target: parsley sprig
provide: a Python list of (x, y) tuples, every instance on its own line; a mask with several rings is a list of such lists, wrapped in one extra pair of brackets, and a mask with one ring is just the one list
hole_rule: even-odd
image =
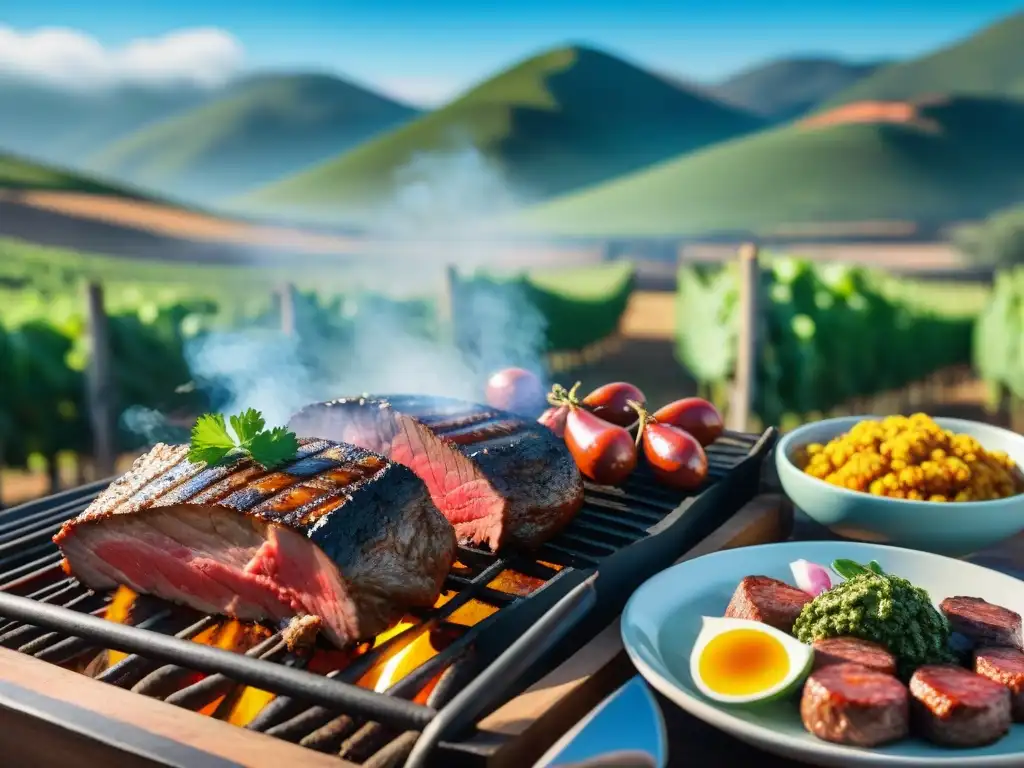
[(229, 422), (234, 435), (229, 433), (223, 414), (205, 414), (198, 419), (192, 431), (188, 457), (191, 462), (202, 462), (213, 466), (230, 459), (235, 459), (246, 456), (269, 470), (296, 458), (299, 446), (297, 436), (283, 427), (266, 428), (265, 420), (259, 411), (251, 408), (241, 413), (230, 417)]

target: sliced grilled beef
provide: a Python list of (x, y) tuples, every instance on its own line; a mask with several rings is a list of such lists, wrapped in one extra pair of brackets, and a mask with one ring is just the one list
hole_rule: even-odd
[(947, 598), (940, 603), (940, 609), (947, 618), (953, 630), (970, 639), (977, 646), (1007, 646), (1024, 649), (1024, 636), (1022, 636), (1022, 618), (1018, 613), (976, 597), (955, 596)]
[(809, 732), (826, 741), (863, 747), (871, 747), (895, 741), (906, 736), (909, 730), (909, 695), (903, 684), (892, 676), (857, 664), (844, 663), (828, 665), (813, 672), (805, 683), (800, 705), (801, 719)]
[(539, 423), (488, 407), (451, 399), (408, 396), (373, 397), (347, 398), (310, 406), (293, 416), (288, 426), (299, 435), (348, 442), (378, 452), (414, 471), (426, 484), (436, 505), (454, 526), (459, 539), (475, 544), (484, 543), (496, 550), (506, 543), (528, 548), (536, 547), (552, 537), (570, 521), (583, 503), (583, 480), (564, 443)]
[(764, 576), (747, 576), (741, 580), (725, 612), (726, 617), (752, 620), (762, 622), (788, 633), (792, 632), (793, 626), (805, 604), (813, 599), (811, 595), (779, 580)]
[(1016, 722), (1024, 722), (1024, 652), (1016, 648), (1008, 647), (989, 647), (976, 651), (974, 668), (977, 674), (1006, 686), (1011, 691), (1011, 715)]
[(910, 680), (912, 718), (921, 735), (937, 744), (956, 747), (977, 747), (995, 742), (1007, 733), (1011, 724), (1010, 692), (1006, 687), (960, 667), (943, 665), (931, 665), (918, 668)]
[(339, 645), (379, 634), (412, 606), (432, 606), (457, 552), (454, 532), (433, 504), (423, 484), (410, 471), (364, 449), (320, 440), (302, 440), (297, 458), (280, 470), (269, 472), (248, 460), (214, 468), (187, 460), (188, 446), (157, 445), (97, 498), (81, 515), (65, 524), (53, 539), (63, 551), (69, 571), (95, 590), (122, 585), (209, 613), (224, 614), (246, 620), (280, 620), (301, 614), (321, 617), (324, 633)]
[(813, 641), (812, 646), (814, 650), (814, 668), (817, 669), (831, 664), (854, 663), (885, 674), (895, 675), (897, 670), (896, 659), (886, 648), (879, 644), (870, 641), (852, 637), (833, 637)]

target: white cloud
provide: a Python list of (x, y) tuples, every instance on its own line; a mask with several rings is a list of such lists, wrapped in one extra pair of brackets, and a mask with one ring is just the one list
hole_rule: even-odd
[(159, 37), (135, 39), (120, 47), (106, 47), (94, 38), (78, 30), (62, 28), (42, 28), (24, 32), (0, 25), (0, 74), (16, 75), (66, 87), (79, 88), (108, 87), (121, 84), (190, 84), (212, 88), (228, 80), (240, 70), (244, 57), (242, 46), (231, 34), (217, 28), (198, 28), (175, 31)]

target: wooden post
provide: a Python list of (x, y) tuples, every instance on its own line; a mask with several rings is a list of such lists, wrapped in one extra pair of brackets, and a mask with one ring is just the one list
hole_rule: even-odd
[(729, 429), (744, 431), (749, 424), (756, 382), (758, 324), (759, 314), (759, 267), (757, 246), (748, 242), (739, 249), (739, 298), (740, 310), (736, 364), (732, 395), (728, 416)]
[(89, 282), (86, 287), (88, 334), (90, 339), (91, 355), (87, 376), (87, 395), (93, 439), (95, 467), (100, 477), (107, 477), (115, 473), (115, 440), (114, 389), (112, 363), (107, 316), (105, 312), (103, 288), (99, 283)]
[(459, 275), (456, 265), (448, 264), (445, 268), (444, 281), (438, 307), (438, 320), (441, 327), (447, 334), (448, 339), (458, 347), (461, 341), (458, 330), (459, 302)]
[(284, 283), (277, 291), (278, 295), (281, 319), (281, 331), (287, 335), (294, 335), (296, 324), (294, 294), (295, 290), (293, 284), (289, 283)]

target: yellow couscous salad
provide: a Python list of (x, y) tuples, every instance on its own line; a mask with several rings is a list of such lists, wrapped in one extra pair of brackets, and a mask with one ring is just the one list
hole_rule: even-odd
[(891, 498), (945, 502), (983, 501), (1008, 497), (1024, 492), (1024, 477), (1013, 460), (1002, 451), (988, 451), (973, 437), (943, 429), (924, 413), (910, 416), (892, 416), (879, 420), (865, 420), (826, 444), (810, 444), (803, 449), (802, 466), (806, 473), (839, 487)]

